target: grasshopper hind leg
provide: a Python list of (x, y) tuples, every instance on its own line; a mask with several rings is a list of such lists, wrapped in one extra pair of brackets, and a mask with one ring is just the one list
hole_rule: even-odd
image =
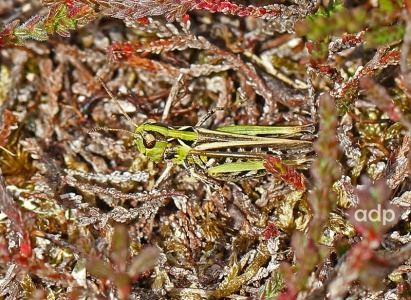
[(195, 167), (189, 167), (187, 169), (192, 177), (196, 178), (200, 182), (204, 183), (205, 187), (207, 190), (207, 194), (211, 195), (213, 191), (217, 192), (219, 200), (214, 200), (216, 205), (220, 208), (219, 212), (224, 216), (228, 218), (230, 218), (230, 214), (227, 208), (226, 203), (226, 199), (222, 193), (223, 189), (222, 185), (218, 181), (211, 177), (195, 169)]
[(222, 187), (220, 183), (216, 180), (209, 176), (198, 171), (193, 167), (188, 167), (187, 169), (191, 176), (195, 178), (201, 182), (205, 184), (213, 189), (218, 190), (222, 190)]

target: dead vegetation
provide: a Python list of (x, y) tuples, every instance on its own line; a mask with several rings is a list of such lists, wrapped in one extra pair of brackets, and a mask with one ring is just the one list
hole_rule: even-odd
[[(407, 0), (353, 1), (273, 1), (167, 0), (84, 1), (74, 0), (33, 2), (0, 0), (0, 17), (4, 22), (0, 27), (0, 198), (0, 299), (279, 299), (410, 299), (410, 186), (409, 173), (411, 72), (410, 67), (411, 25), (411, 2)], [(265, 166), (272, 174), (236, 182), (226, 182), (217, 190), (192, 177), (185, 168), (175, 165), (156, 190), (152, 188), (166, 168), (165, 162), (155, 163), (137, 151), (133, 136), (125, 132), (101, 131), (89, 134), (94, 127), (134, 130), (101, 85), (99, 78), (103, 79), (136, 125), (150, 119), (174, 126), (194, 126), (201, 117), (216, 106), (228, 108), (212, 115), (203, 127), (212, 129), (228, 125), (292, 125), (315, 124), (317, 131), (303, 138), (314, 141), (316, 159), (310, 170), (294, 170), (272, 156)]]

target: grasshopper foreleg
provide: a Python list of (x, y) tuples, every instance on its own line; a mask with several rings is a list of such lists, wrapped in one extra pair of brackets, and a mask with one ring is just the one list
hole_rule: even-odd
[(153, 190), (158, 188), (165, 180), (169, 175), (172, 168), (174, 164), (170, 162), (169, 161), (166, 165), (166, 169), (164, 170), (160, 176), (156, 181), (153, 187)]

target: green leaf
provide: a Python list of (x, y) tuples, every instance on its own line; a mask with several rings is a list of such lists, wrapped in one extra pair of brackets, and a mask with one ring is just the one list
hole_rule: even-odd
[(70, 37), (70, 30), (75, 29), (76, 21), (75, 19), (71, 19), (67, 14), (67, 5), (60, 3), (55, 3), (50, 9), (49, 13), (44, 21), (45, 28), (49, 34), (56, 32), (60, 35), (64, 37)]
[(26, 22), (18, 27), (14, 32), (15, 36), (16, 36), (22, 39), (30, 38), (41, 41), (44, 41), (48, 39), (47, 31), (46, 30), (41, 16), (34, 16), (31, 18)]
[(389, 45), (396, 42), (401, 41), (405, 33), (405, 25), (397, 25), (395, 26), (387, 26), (378, 28), (374, 28), (366, 32), (364, 37), (365, 43), (365, 48), (376, 48), (382, 45)]
[[(375, 21), (371, 16), (369, 10), (365, 6), (361, 6), (348, 10), (343, 10), (333, 14), (329, 17), (325, 16), (321, 16), (313, 19), (307, 19), (304, 21), (296, 24), (296, 33), (301, 36), (306, 36), (309, 40), (318, 41), (324, 40), (325, 38), (333, 36), (340, 36), (344, 33), (356, 33), (365, 29), (371, 25), (370, 22), (377, 22), (381, 21), (376, 16)], [(347, 20), (353, 20), (353, 22), (347, 22)]]
[(323, 7), (325, 6), (320, 6), (316, 13), (312, 15), (307, 16), (307, 20), (313, 21), (321, 17), (329, 17), (336, 13), (345, 9), (343, 0), (330, 0), (327, 8)]
[(404, 5), (401, 3), (398, 2), (400, 1), (392, 0), (379, 0), (379, 6), (381, 10), (388, 13), (392, 13), (399, 10)]

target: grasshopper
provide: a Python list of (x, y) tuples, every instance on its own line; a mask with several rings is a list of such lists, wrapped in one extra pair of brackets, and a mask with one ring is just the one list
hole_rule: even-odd
[(99, 127), (91, 131), (103, 130), (126, 131), (133, 134), (138, 151), (156, 163), (163, 161), (169, 165), (183, 165), (194, 176), (206, 182), (235, 181), (249, 177), (261, 176), (266, 173), (264, 164), (268, 155), (276, 155), (281, 157), (283, 163), (298, 168), (307, 168), (313, 160), (308, 155), (312, 150), (312, 142), (298, 139), (302, 135), (314, 132), (314, 125), (290, 126), (268, 126), (236, 125), (220, 127), (213, 130), (200, 127), (214, 112), (210, 112), (206, 115), (194, 126), (173, 127), (154, 121), (147, 121), (140, 125), (134, 123), (102, 80), (100, 79), (103, 86), (109, 95), (129, 122), (135, 126), (134, 132), (120, 129), (114, 129)]

